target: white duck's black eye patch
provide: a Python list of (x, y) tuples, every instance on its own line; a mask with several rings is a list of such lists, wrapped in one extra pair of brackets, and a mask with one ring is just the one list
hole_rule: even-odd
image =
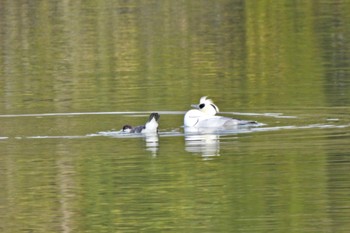
[(203, 103), (199, 105), (200, 110), (201, 109), (205, 107), (205, 104)]

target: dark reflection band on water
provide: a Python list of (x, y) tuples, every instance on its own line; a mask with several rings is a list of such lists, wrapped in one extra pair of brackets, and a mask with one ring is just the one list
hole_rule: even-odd
[[(16, 117), (40, 117), (59, 116), (71, 116), (90, 115), (139, 115), (148, 114), (152, 112), (140, 111), (127, 112), (123, 111), (125, 112), (81, 112), (53, 113), (44, 113), (24, 114), (12, 114), (0, 115), (0, 117), (7, 118), (7, 117), (11, 118)], [(176, 111), (158, 111), (159, 113), (164, 114), (180, 114), (184, 112)]]

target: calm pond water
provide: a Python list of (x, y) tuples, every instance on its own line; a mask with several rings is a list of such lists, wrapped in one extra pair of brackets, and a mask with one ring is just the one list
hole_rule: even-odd
[[(0, 232), (22, 232), (303, 232), (350, 232), (350, 2), (341, 0), (295, 1), (227, 1), (0, 1), (0, 185)], [(183, 114), (204, 95), (210, 96), (219, 107), (222, 115), (258, 121), (263, 126), (197, 134), (184, 134)], [(158, 136), (122, 135), (118, 133), (123, 124), (139, 125), (145, 122), (150, 112), (158, 112), (161, 116)]]

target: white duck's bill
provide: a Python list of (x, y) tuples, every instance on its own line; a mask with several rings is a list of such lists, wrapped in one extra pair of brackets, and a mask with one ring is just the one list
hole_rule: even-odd
[(200, 109), (199, 106), (199, 104), (192, 104), (191, 107), (196, 109)]

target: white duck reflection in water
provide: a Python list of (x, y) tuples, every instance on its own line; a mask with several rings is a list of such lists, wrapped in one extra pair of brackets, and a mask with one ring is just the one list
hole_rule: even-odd
[(216, 156), (220, 156), (220, 149), (221, 137), (231, 136), (243, 133), (247, 133), (252, 132), (250, 127), (244, 126), (236, 126), (229, 129), (204, 128), (198, 129), (199, 128), (186, 127), (184, 128), (185, 142), (185, 150), (189, 152), (197, 153), (201, 154), (203, 158), (209, 159), (211, 157)]
[(220, 156), (220, 136), (219, 134), (209, 133), (195, 133), (188, 131), (187, 132), (185, 127), (185, 150), (188, 152), (201, 154), (202, 157), (208, 159), (211, 157), (216, 156)]

